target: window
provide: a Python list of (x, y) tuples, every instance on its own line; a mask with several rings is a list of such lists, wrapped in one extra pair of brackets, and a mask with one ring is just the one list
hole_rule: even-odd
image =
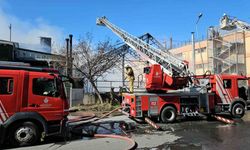
[(145, 67), (144, 69), (144, 73), (147, 74), (151, 73), (150, 72), (150, 67)]
[(206, 47), (202, 47), (204, 48), (195, 49), (196, 52), (198, 53), (202, 53), (206, 51)]
[(247, 88), (248, 87), (248, 83), (246, 82), (249, 80), (238, 80), (238, 87), (243, 87)]
[(223, 87), (227, 89), (231, 88), (231, 79), (224, 79), (223, 82)]
[(0, 95), (9, 95), (13, 93), (13, 84), (14, 86), (13, 78), (7, 77), (0, 77)]
[(203, 68), (203, 64), (196, 64), (196, 69), (200, 69)]
[(238, 91), (239, 97), (245, 100), (249, 99), (248, 98), (247, 93), (248, 95), (247, 91), (248, 87), (248, 82), (247, 81), (249, 80), (238, 80)]
[(34, 78), (33, 81), (33, 87), (32, 85), (33, 94), (38, 95), (44, 96), (57, 97), (59, 96), (59, 93), (57, 89), (56, 84), (54, 79), (40, 78)]

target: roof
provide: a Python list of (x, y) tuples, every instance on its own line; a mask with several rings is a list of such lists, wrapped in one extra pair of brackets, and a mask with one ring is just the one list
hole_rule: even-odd
[(0, 65), (0, 71), (1, 69), (6, 70), (20, 70), (31, 71), (42, 72), (55, 73), (59, 73), (59, 71), (54, 69), (48, 68), (42, 68), (34, 67), (20, 66), (14, 66)]
[(61, 55), (55, 54), (44, 52), (34, 50), (25, 48), (21, 48), (19, 45), (19, 43), (10, 41), (2, 40), (0, 40), (0, 44), (12, 45), (13, 46), (16, 48), (18, 49), (16, 50), (21, 50), (29, 52), (33, 52), (43, 54), (50, 55), (59, 56), (63, 56)]

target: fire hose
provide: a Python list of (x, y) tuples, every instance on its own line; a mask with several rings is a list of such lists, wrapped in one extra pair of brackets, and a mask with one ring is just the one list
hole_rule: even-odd
[(111, 138), (124, 140), (128, 141), (131, 145), (126, 149), (130, 150), (133, 150), (137, 148), (137, 143), (132, 139), (128, 137), (124, 136), (117, 135), (107, 134), (94, 134), (94, 137), (101, 138)]
[(108, 116), (114, 112), (117, 111), (123, 107), (119, 107), (105, 114), (99, 118), (97, 118), (95, 114), (86, 115), (82, 114), (81, 116), (77, 116), (68, 120), (69, 125), (80, 125), (82, 124), (94, 122), (102, 119)]

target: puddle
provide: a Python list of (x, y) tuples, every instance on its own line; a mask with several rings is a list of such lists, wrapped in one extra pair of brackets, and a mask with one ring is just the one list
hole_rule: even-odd
[(135, 128), (136, 127), (132, 124), (129, 124), (123, 121), (108, 121), (106, 122), (102, 122), (96, 123), (86, 124), (79, 126), (75, 127), (72, 131), (72, 136), (74, 137), (78, 137), (78, 139), (80, 135), (81, 139), (83, 139), (88, 140), (86, 139), (91, 139), (94, 134), (112, 134), (121, 135), (125, 135), (129, 132), (133, 131)]
[[(212, 122), (200, 121), (202, 122), (189, 122), (181, 123), (174, 125), (171, 126), (173, 127), (175, 131), (173, 133), (178, 136), (182, 137), (180, 143), (171, 145), (166, 145), (170, 147), (165, 149), (206, 149), (210, 150), (217, 149), (248, 149), (248, 148), (250, 133), (249, 126), (250, 128), (250, 122), (245, 122), (237, 123), (236, 125), (232, 125), (226, 124), (219, 122), (216, 121)], [(160, 146), (159, 149), (161, 148)]]
[(202, 145), (191, 144), (183, 143), (179, 143), (177, 144), (163, 144), (159, 146), (151, 148), (140, 148), (136, 150), (202, 150)]
[(201, 145), (187, 144), (177, 143), (179, 144), (175, 144), (165, 145), (159, 146), (159, 149), (175, 150), (202, 150), (202, 146)]

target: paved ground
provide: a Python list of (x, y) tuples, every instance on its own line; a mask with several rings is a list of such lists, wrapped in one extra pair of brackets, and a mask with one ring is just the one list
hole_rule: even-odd
[[(238, 122), (234, 125), (229, 125), (216, 121), (207, 121), (203, 120), (189, 121), (183, 121), (178, 123), (167, 125), (160, 124), (161, 126), (170, 131), (168, 134), (172, 134), (176, 137), (178, 137), (178, 139), (171, 143), (167, 141), (164, 143), (157, 146), (143, 146), (141, 145), (139, 149), (152, 149), (156, 150), (161, 149), (175, 149), (188, 150), (192, 149), (197, 150), (236, 150), (236, 149), (243, 150), (249, 150), (250, 139), (250, 111), (248, 111), (246, 115), (240, 120), (235, 120)], [(154, 140), (156, 139), (151, 139)]]
[[(133, 139), (138, 143), (138, 149), (144, 149), (146, 150), (151, 149), (155, 150), (168, 149), (185, 149), (204, 150), (225, 149), (229, 150), (232, 149), (248, 150), (250, 142), (249, 137), (250, 139), (250, 110), (242, 120), (237, 120), (237, 125), (227, 125), (217, 121), (193, 120), (194, 121), (187, 120), (183, 120), (177, 123), (171, 124), (158, 124), (166, 130), (164, 131), (152, 131), (150, 127), (146, 125), (135, 125), (138, 126), (137, 131), (132, 134)], [(121, 140), (115, 139), (104, 138), (102, 139), (94, 139), (88, 140), (78, 139), (66, 142), (62, 142), (55, 140), (46, 144), (31, 147), (19, 148), (19, 150), (48, 149), (53, 149), (68, 150), (72, 149), (91, 150), (109, 150), (113, 149), (117, 150), (121, 149), (122, 150), (126, 149), (129, 145), (129, 144)], [(107, 119), (109, 120), (120, 120), (125, 121), (131, 123), (136, 123), (129, 119), (124, 116), (115, 117)]]

